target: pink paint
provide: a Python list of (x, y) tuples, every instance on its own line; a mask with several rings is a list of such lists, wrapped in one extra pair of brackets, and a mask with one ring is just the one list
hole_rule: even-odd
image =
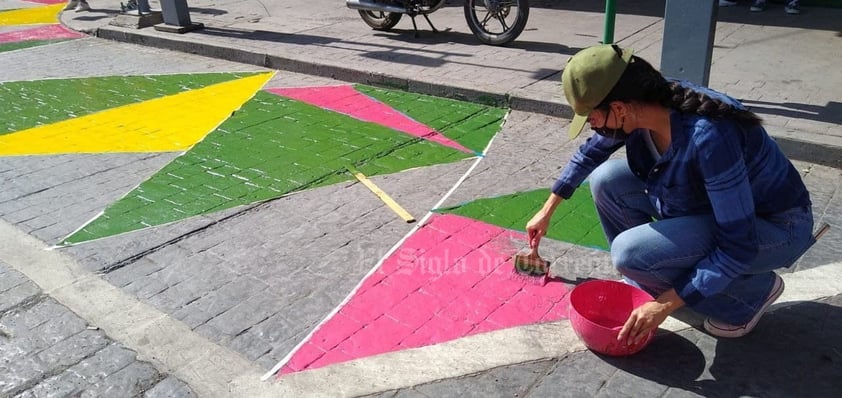
[(356, 91), (352, 86), (345, 85), (341, 86), (329, 86), (294, 88), (272, 88), (266, 90), (274, 94), (290, 98), (333, 111), (345, 114), (359, 120), (375, 123), (427, 140), (465, 152), (470, 153), (475, 152), (425, 125), (414, 120), (383, 103)]
[(555, 321), (566, 317), (568, 287), (560, 283), (550, 283), (543, 287), (512, 277), (511, 253), (502, 253), (495, 243), (495, 237), (525, 239), (522, 233), (510, 231), (456, 215), (433, 215), (430, 221), (415, 233), (366, 280), (356, 294), (332, 317), (319, 327), (308, 341), (292, 355), (290, 361), (281, 368), (279, 375), (316, 368), (373, 355), (436, 344), (475, 334), (528, 324)]
[(51, 24), (37, 27), (14, 31), (0, 33), (0, 43), (21, 42), (25, 41), (40, 40), (72, 39), (85, 36), (83, 34), (70, 30), (59, 24)]

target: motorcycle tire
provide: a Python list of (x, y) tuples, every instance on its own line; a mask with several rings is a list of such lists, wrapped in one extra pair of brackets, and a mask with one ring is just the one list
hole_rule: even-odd
[[(529, 7), (528, 0), (465, 0), (464, 7), (465, 18), (469, 27), (473, 33), (481, 42), (491, 45), (504, 45), (516, 39), (522, 32), (526, 25), (529, 14)], [(513, 19), (509, 17), (513, 15)]]
[(398, 13), (364, 10), (359, 10), (359, 14), (365, 23), (375, 30), (379, 30), (386, 31), (394, 27), (400, 20), (403, 14)]

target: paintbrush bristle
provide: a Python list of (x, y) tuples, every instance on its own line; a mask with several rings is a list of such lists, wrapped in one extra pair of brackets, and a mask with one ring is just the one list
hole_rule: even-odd
[(514, 256), (514, 268), (517, 273), (528, 276), (542, 276), (548, 274), (550, 262), (543, 259), (535, 253), (528, 249), (525, 249)]
[(543, 259), (530, 249), (527, 248), (517, 253), (514, 257), (514, 266), (512, 272), (513, 278), (525, 282), (541, 286), (546, 285), (549, 275), (549, 268), (550, 262)]

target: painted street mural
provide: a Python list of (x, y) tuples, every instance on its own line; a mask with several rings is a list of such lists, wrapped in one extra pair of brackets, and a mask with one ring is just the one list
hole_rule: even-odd
[[(370, 177), (421, 167), (462, 161), (480, 156), (503, 125), (507, 110), (483, 105), (361, 85), (305, 87), (267, 87), (274, 73), (234, 72), (57, 79), (0, 83), (0, 101), (9, 105), (0, 108), (0, 156), (35, 156), (175, 152), (179, 156), (59, 242), (58, 246), (75, 245), (245, 205), (276, 199), (300, 191), (353, 180), (349, 168)], [(542, 287), (512, 276), (513, 242), (524, 243), (523, 227), (549, 194), (546, 189), (482, 199), (438, 210), (372, 272), (334, 314), (317, 327), (278, 367), (278, 376), (388, 352), (436, 344), (480, 333), (566, 317), (566, 285), (554, 282)], [(57, 16), (64, 4), (45, 1), (28, 8), (0, 11), (0, 51), (9, 51), (83, 37), (58, 25)], [(607, 248), (587, 189), (580, 189), (555, 218), (547, 237), (591, 248)]]
[(561, 283), (551, 283), (545, 286), (530, 283), (512, 274), (510, 240), (526, 241), (524, 234), (456, 215), (445, 214), (434, 216), (394, 253), (384, 261), (379, 269), (367, 278), (352, 298), (282, 365), (279, 375), (317, 368), (335, 363), (388, 352), (431, 345), (475, 334), (516, 326), (559, 320), (567, 316), (566, 294), (569, 287)]
[(30, 7), (7, 10), (0, 10), (0, 52), (9, 51), (38, 46), (83, 37), (84, 34), (72, 31), (59, 24), (59, 14), (65, 5), (65, 1), (49, 0), (32, 0), (24, 3)]

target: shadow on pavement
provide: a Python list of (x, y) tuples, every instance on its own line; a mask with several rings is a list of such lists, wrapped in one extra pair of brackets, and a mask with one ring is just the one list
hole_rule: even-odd
[(678, 334), (668, 333), (657, 337), (643, 352), (629, 357), (601, 357), (607, 362), (621, 370), (656, 383), (709, 397), (760, 396), (794, 397), (798, 396), (821, 397), (837, 396), (842, 389), (842, 308), (820, 302), (802, 302), (765, 315), (754, 331), (745, 337), (734, 339), (716, 339), (699, 330), (689, 329)]
[(753, 100), (743, 100), (742, 102), (754, 112), (761, 116), (764, 115), (775, 115), (797, 119), (805, 119), (828, 123), (838, 124), (842, 125), (842, 103), (833, 101), (829, 102), (824, 106), (819, 106), (808, 104), (785, 102), (778, 103), (765, 101)]
[(220, 15), (228, 14), (228, 11), (223, 10), (215, 8), (190, 7), (189, 8), (189, 12), (192, 13), (217, 16)]
[[(426, 44), (453, 43), (467, 45), (475, 45), (479, 46), (483, 45), (473, 34), (440, 29), (439, 33), (419, 27), (419, 33), (417, 37), (412, 29), (391, 29), (389, 33), (379, 32), (374, 34), (374, 36), (383, 37), (397, 41), (406, 42), (411, 45)], [(542, 42), (519, 40), (514, 40), (503, 47), (520, 49), (532, 52), (542, 52), (547, 53), (573, 55), (583, 48), (576, 47), (570, 47), (557, 43)]]
[[(454, 64), (477, 65), (467, 61), (475, 57), (474, 54), (449, 51), (441, 51), (428, 48), (411, 47), (400, 44), (401, 39), (395, 39), (401, 37), (417, 43), (418, 39), (414, 39), (412, 31), (407, 31), (399, 36), (379, 34), (396, 41), (396, 45), (388, 45), (297, 33), (281, 33), (262, 30), (247, 30), (213, 27), (207, 27), (194, 34), (258, 41), (263, 41), (343, 49), (359, 52), (363, 57), (391, 62), (430, 67), (437, 67), (446, 64)], [(535, 48), (551, 46), (558, 52), (574, 54), (578, 49), (544, 43), (525, 42), (520, 44), (527, 47), (531, 45)], [(514, 68), (498, 67), (498, 69), (508, 69), (520, 72), (530, 72), (542, 78), (559, 72), (543, 70), (526, 70)], [(476, 40), (472, 35), (449, 32), (440, 32), (435, 35), (453, 35), (464, 36), (463, 41)], [(360, 49), (361, 45), (367, 48), (376, 47), (380, 50), (370, 50)], [(442, 41), (446, 41), (447, 37), (443, 36)]]
[[(747, 0), (742, 0), (737, 7), (719, 7), (718, 12), (718, 21), (723, 22), (801, 28), (820, 30), (840, 31), (840, 25), (838, 21), (842, 13), (842, 9), (813, 7), (801, 5), (802, 15), (789, 15), (784, 12), (784, 5), (782, 0), (772, 0), (764, 12), (750, 12), (749, 7), (751, 2)], [(540, 12), (541, 8), (584, 12), (605, 13), (605, 1), (555, 0), (530, 0), (531, 12)], [(625, 0), (616, 2), (616, 12), (619, 16), (623, 14), (656, 17), (663, 17), (667, 0)]]
[(260, 30), (245, 30), (214, 27), (206, 27), (194, 33), (198, 34), (247, 40), (265, 41), (283, 43), (295, 43), (313, 45), (322, 45), (342, 41), (330, 37), (316, 36), (297, 33), (283, 33)]
[[(95, 9), (91, 8), (90, 13), (85, 13), (82, 15), (75, 14), (72, 18), (78, 21), (85, 21), (90, 22), (113, 18), (119, 14), (120, 14), (120, 10), (104, 9)], [(64, 11), (67, 12), (73, 12), (71, 11)]]

